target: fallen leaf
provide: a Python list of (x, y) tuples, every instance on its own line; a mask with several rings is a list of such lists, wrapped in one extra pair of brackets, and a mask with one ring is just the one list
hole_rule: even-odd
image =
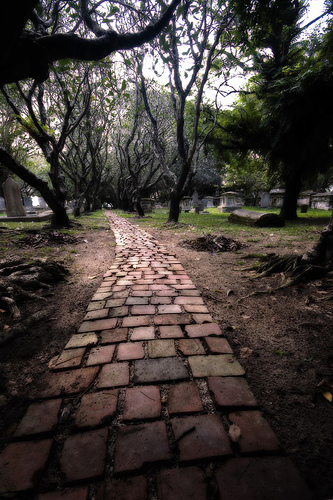
[(331, 393), (327, 391), (324, 392), (324, 390), (322, 393), (325, 398), (330, 402), (332, 403), (333, 399), (332, 393)]
[(89, 276), (88, 279), (92, 279), (90, 280), (97, 278), (97, 276)]
[(223, 293), (223, 291), (219, 289), (215, 290), (216, 293)]
[(2, 309), (0, 309), (0, 313), (5, 313), (6, 311)]
[(240, 441), (241, 435), (241, 430), (237, 425), (233, 424), (229, 427), (228, 434), (232, 442), (238, 443)]
[(240, 317), (242, 317), (242, 319), (246, 320), (251, 318), (252, 317), (248, 315), (244, 315)]

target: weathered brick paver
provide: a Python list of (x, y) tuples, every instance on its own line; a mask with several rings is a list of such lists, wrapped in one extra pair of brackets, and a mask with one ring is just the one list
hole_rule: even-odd
[[(108, 216), (116, 239), (115, 258), (92, 298), (81, 326), (64, 345), (60, 354), (49, 363), (49, 370), (39, 390), (0, 454), (0, 497), (7, 498), (41, 500), (158, 500), (310, 500), (311, 496), (303, 480), (283, 451), (267, 420), (263, 417), (245, 378), (245, 371), (235, 356), (221, 329), (209, 312), (200, 293), (177, 258), (150, 235), (130, 222), (109, 212)], [(232, 431), (239, 433), (237, 442), (231, 441)]]

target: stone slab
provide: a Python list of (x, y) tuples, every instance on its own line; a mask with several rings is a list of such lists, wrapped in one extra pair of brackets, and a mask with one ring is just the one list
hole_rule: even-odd
[(148, 500), (147, 485), (147, 479), (143, 476), (138, 476), (122, 479), (115, 479), (98, 487), (95, 499), (98, 500)]
[(225, 338), (211, 337), (205, 337), (205, 342), (211, 354), (212, 353), (225, 353), (232, 354), (233, 352), (231, 347), (228, 342)]
[(128, 343), (123, 343), (119, 344), (117, 354), (117, 360), (122, 361), (131, 360), (135, 360), (144, 358), (145, 355), (142, 342), (126, 342)]
[(207, 493), (204, 475), (202, 470), (197, 467), (185, 467), (183, 468), (171, 469), (160, 472), (158, 476), (158, 500), (207, 500)]
[(125, 403), (123, 417), (124, 420), (136, 420), (158, 418), (161, 413), (161, 409), (160, 390), (158, 386), (145, 386), (141, 387), (135, 387), (126, 389)]
[(98, 341), (97, 335), (93, 333), (88, 333), (84, 334), (76, 334), (71, 337), (67, 344), (66, 343), (65, 349), (70, 349), (89, 346), (96, 345)]
[(111, 345), (106, 345), (93, 348), (90, 352), (86, 363), (87, 366), (91, 366), (96, 365), (109, 363), (113, 360), (112, 359), (115, 349), (115, 345), (113, 344), (109, 344)]
[(204, 356), (198, 355), (200, 356), (193, 356), (189, 357), (189, 363), (194, 377), (198, 378), (202, 377), (217, 376), (242, 376), (246, 373), (239, 363), (233, 356), (229, 355), (208, 355)]
[(88, 321), (84, 321), (78, 330), (78, 333), (82, 333), (100, 331), (115, 328), (117, 325), (117, 318), (108, 318), (106, 319), (99, 319)]
[(200, 412), (204, 409), (202, 404), (198, 387), (194, 381), (189, 382), (184, 382), (179, 384), (173, 385), (170, 388), (168, 400), (168, 410), (170, 414), (187, 413)]
[(76, 481), (101, 477), (104, 472), (107, 448), (108, 430), (104, 428), (96, 430), (77, 434), (70, 436), (65, 440), (60, 460), (60, 467), (66, 483), (70, 483)]
[(257, 406), (257, 403), (246, 380), (241, 377), (209, 377), (207, 380), (209, 390), (215, 403), (219, 407), (253, 407)]
[(92, 427), (108, 424), (114, 416), (117, 410), (118, 390), (112, 390), (108, 391), (102, 391), (83, 395), (79, 408), (75, 416), (75, 426), (79, 428)]
[(141, 327), (137, 327), (132, 329), (131, 340), (143, 340), (154, 339), (155, 337), (155, 330), (153, 326), (143, 326)]
[(286, 457), (274, 457), (256, 458), (244, 458), (230, 459), (220, 468), (216, 474), (216, 479), (220, 496), (225, 500), (261, 500), (265, 499), (274, 500), (314, 500), (314, 496), (310, 492), (290, 459)]
[(183, 338), (184, 334), (180, 326), (178, 325), (170, 325), (166, 326), (160, 326), (159, 328), (160, 336), (162, 339), (175, 338)]
[(179, 349), (182, 353), (183, 354), (187, 356), (191, 355), (196, 355), (205, 354), (205, 351), (200, 339), (180, 339), (179, 342)]
[(100, 335), (101, 335), (101, 344), (109, 344), (122, 342), (127, 340), (128, 332), (128, 328), (114, 328), (116, 329), (102, 331)]
[(164, 339), (160, 340), (153, 340), (148, 342), (148, 354), (149, 358), (154, 358), (169, 357), (176, 356), (176, 352), (174, 342), (174, 340), (170, 339)]
[(120, 363), (113, 363), (105, 365), (102, 368), (97, 385), (98, 388), (109, 388), (114, 387), (125, 386), (129, 384), (129, 364), (125, 362)]
[(53, 371), (68, 369), (78, 367), (81, 365), (83, 357), (85, 353), (86, 348), (78, 348), (74, 349), (64, 349), (58, 358), (51, 363), (51, 367)]
[(164, 358), (140, 360), (134, 362), (134, 375), (133, 379), (134, 383), (141, 384), (155, 382), (160, 382), (176, 380), (185, 380), (189, 379), (189, 374), (185, 366), (175, 357), (168, 358)]
[(19, 437), (33, 435), (48, 433), (52, 432), (57, 427), (59, 411), (62, 403), (62, 399), (54, 399), (36, 403), (29, 406), (27, 411), (18, 426), (14, 434), (15, 437)]
[(241, 429), (241, 437), (239, 443), (240, 449), (243, 453), (263, 451), (273, 451), (280, 449), (280, 444), (276, 436), (267, 421), (262, 416), (261, 412), (257, 411), (242, 411), (229, 414), (228, 418)]
[(227, 456), (232, 454), (229, 439), (220, 419), (218, 415), (200, 415), (198, 416), (191, 416), (180, 418), (175, 418), (171, 419), (171, 424), (174, 432), (176, 443), (179, 449), (180, 457), (180, 462), (186, 462), (196, 460), (204, 459)]
[(63, 395), (77, 394), (87, 389), (94, 380), (98, 372), (99, 367), (88, 367), (69, 371), (53, 373), (47, 377), (46, 387), (37, 395), (41, 398), (51, 398)]
[(169, 448), (165, 422), (159, 421), (157, 422), (150, 422), (145, 424), (131, 425), (125, 427), (121, 427), (118, 432), (115, 445), (115, 456), (114, 469), (116, 473), (140, 470), (151, 464), (155, 467), (159, 464), (167, 462), (171, 459), (171, 454)]
[(193, 338), (198, 337), (216, 336), (222, 335), (222, 331), (217, 323), (210, 323), (206, 324), (202, 324), (188, 325), (184, 328), (189, 337)]
[(51, 438), (46, 440), (17, 442), (9, 444), (2, 452), (0, 456), (0, 494), (5, 494), (29, 490), (35, 487), (44, 469), (51, 449), (52, 443)]

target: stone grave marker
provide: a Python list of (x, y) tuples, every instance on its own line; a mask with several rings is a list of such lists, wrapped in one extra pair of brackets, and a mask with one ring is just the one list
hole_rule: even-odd
[(5, 197), (6, 209), (7, 217), (26, 216), (26, 213), (22, 203), (20, 187), (18, 183), (14, 181), (10, 175), (2, 185)]

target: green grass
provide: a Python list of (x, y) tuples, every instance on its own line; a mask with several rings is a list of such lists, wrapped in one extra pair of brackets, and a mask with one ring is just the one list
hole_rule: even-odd
[[(132, 220), (140, 226), (149, 230), (149, 228), (166, 230), (175, 234), (190, 233), (194, 235), (199, 235), (205, 233), (216, 233), (221, 232), (233, 238), (242, 238), (249, 242), (258, 242), (262, 241), (268, 248), (280, 245), (282, 241), (288, 244), (288, 240), (294, 242), (301, 240), (305, 237), (309, 240), (316, 240), (318, 237), (318, 232), (322, 230), (328, 222), (332, 212), (320, 210), (309, 209), (307, 214), (298, 214), (299, 218), (297, 221), (287, 222), (284, 228), (259, 228), (235, 224), (228, 221), (229, 213), (220, 213), (217, 208), (206, 209), (210, 214), (180, 213), (179, 224), (167, 224), (168, 213), (168, 209), (159, 209), (143, 218), (139, 218), (116, 209), (114, 212), (121, 216)], [(266, 212), (279, 213), (279, 209), (260, 210), (253, 207), (245, 207), (246, 209)]]

